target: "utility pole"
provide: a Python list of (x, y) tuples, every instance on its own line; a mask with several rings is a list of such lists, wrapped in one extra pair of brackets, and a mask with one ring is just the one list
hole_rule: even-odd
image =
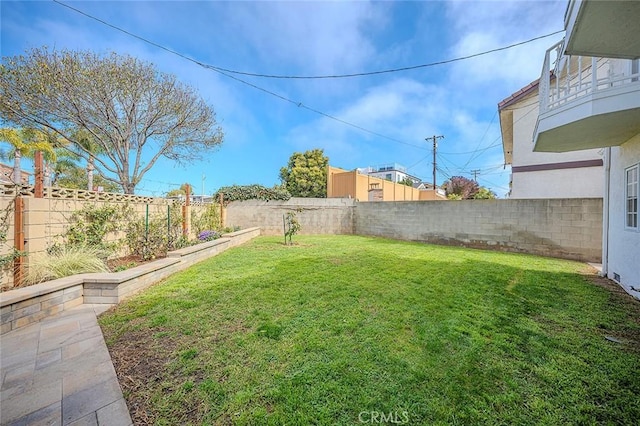
[(435, 135), (431, 138), (425, 138), (426, 141), (429, 141), (429, 139), (433, 139), (433, 186), (434, 192), (436, 189), (436, 159), (437, 143), (437, 139), (444, 139), (444, 135), (440, 135), (438, 136)]
[(477, 176), (480, 172), (480, 170), (478, 169), (474, 170), (471, 170), (471, 174), (472, 173), (474, 177), (474, 181), (478, 182), (477, 181)]
[(202, 183), (201, 202), (204, 203), (205, 184), (205, 181), (206, 177), (204, 173), (202, 175)]

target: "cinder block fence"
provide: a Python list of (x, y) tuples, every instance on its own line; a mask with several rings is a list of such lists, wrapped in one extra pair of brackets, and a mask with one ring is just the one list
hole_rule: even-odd
[(352, 199), (315, 199), (293, 198), (287, 201), (248, 201), (231, 203), (226, 210), (226, 223), (243, 227), (261, 226), (264, 234), (282, 234), (282, 215), (294, 210), (302, 227), (301, 234), (351, 234), (386, 237), (405, 240), (527, 253), (592, 262), (601, 262), (602, 232), (602, 199), (463, 200), (458, 201), (357, 202)]

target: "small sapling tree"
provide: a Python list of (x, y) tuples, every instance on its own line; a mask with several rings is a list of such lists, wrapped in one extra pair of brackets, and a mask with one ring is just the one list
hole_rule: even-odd
[(292, 237), (300, 231), (301, 226), (297, 219), (297, 216), (295, 212), (289, 212), (285, 215), (283, 215), (283, 221), (285, 241), (285, 245), (292, 245)]

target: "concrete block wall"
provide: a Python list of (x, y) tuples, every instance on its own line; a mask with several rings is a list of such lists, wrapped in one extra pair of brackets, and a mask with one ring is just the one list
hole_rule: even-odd
[[(5, 232), (6, 241), (2, 242), (0, 240), (0, 257), (11, 253), (14, 246), (14, 198), (7, 196), (0, 196), (0, 232)], [(8, 265), (2, 270), (0, 270), (0, 286), (5, 287), (13, 287), (13, 278), (12, 265)]]
[(66, 310), (84, 303), (83, 294), (83, 275), (77, 275), (56, 280), (41, 284), (37, 287), (27, 287), (3, 293), (0, 309), (0, 334), (25, 326), (62, 311)]
[(299, 234), (353, 234), (353, 213), (356, 204), (355, 200), (347, 198), (330, 198), (326, 199), (306, 198), (292, 198), (287, 201), (266, 201), (252, 200), (230, 203), (226, 209), (225, 226), (240, 226), (241, 228), (260, 227), (263, 235), (283, 235), (283, 216), (288, 212), (295, 212), (302, 228)]
[[(147, 204), (107, 201), (91, 201), (72, 199), (38, 198), (24, 197), (24, 216), (25, 250), (31, 254), (45, 251), (48, 247), (57, 242), (63, 242), (62, 236), (69, 228), (73, 213), (82, 209), (86, 206), (94, 206), (98, 208), (106, 205), (119, 206), (123, 208), (127, 206), (131, 208), (137, 219), (145, 217)], [(148, 203), (150, 218), (156, 215), (167, 216), (167, 203)], [(122, 232), (107, 236), (108, 240), (113, 241), (125, 238)]]
[(530, 253), (540, 255), (595, 262), (601, 261), (602, 233), (602, 198), (590, 199), (541, 199), (519, 200), (478, 200), (415, 202), (358, 203), (354, 217), (355, 234), (386, 237), (413, 241)]
[(453, 201), (356, 202), (351, 199), (313, 199), (293, 198), (287, 201), (248, 201), (231, 203), (227, 208), (227, 225), (260, 226), (264, 235), (283, 235), (282, 216), (289, 211), (296, 211), (298, 219), (302, 226), (301, 234), (352, 234), (378, 236), (405, 240), (527, 253), (593, 262), (601, 262), (602, 238), (602, 198), (586, 199), (473, 200)]
[[(183, 268), (179, 264), (181, 259), (171, 258), (165, 258), (123, 271), (115, 273), (98, 273), (92, 274), (84, 279), (84, 303), (93, 304), (116, 304)], [(184, 265), (186, 267), (191, 265)]]

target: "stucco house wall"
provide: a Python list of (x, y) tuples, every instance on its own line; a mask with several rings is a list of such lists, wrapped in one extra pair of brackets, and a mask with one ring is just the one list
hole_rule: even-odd
[(627, 142), (618, 147), (611, 148), (611, 164), (609, 210), (608, 267), (607, 274), (608, 278), (616, 280), (626, 289), (640, 291), (640, 277), (638, 273), (638, 266), (640, 262), (640, 228), (634, 230), (625, 227), (625, 197), (626, 193), (625, 170), (634, 165), (640, 163), (640, 133)]
[[(510, 153), (505, 155), (505, 161), (512, 166), (511, 187), (510, 199), (568, 198), (598, 198), (603, 196), (604, 169), (602, 165), (603, 149), (593, 149), (563, 153), (541, 152), (534, 152), (533, 136), (538, 116), (539, 108), (537, 84), (533, 85), (529, 94), (503, 103), (500, 111), (503, 143), (511, 146)], [(511, 129), (506, 129), (510, 125)]]

